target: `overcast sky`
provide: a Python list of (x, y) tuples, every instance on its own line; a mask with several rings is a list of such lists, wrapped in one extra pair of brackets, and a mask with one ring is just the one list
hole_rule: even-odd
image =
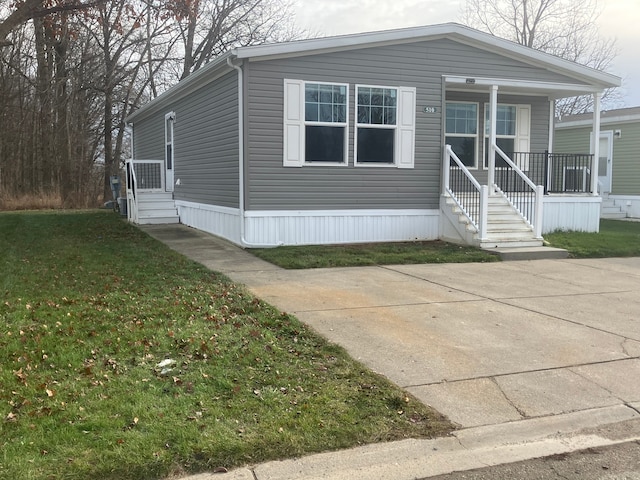
[[(464, 0), (294, 0), (296, 17), (296, 23), (301, 27), (326, 36), (452, 22), (461, 22), (461, 10)], [(604, 9), (599, 19), (600, 34), (604, 37), (616, 38), (616, 44), (619, 52), (613, 66), (609, 72), (622, 78), (622, 106), (640, 106), (640, 0), (600, 0), (600, 6)]]

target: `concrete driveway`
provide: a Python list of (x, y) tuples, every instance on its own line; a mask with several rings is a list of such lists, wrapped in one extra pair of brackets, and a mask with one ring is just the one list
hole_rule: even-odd
[(597, 412), (611, 406), (635, 416), (640, 410), (640, 258), (584, 260), (545, 260), (483, 264), (418, 265), (298, 270), (284, 270), (257, 259), (246, 252), (219, 239), (182, 226), (145, 227), (146, 231), (180, 252), (248, 286), (255, 295), (302, 320), (330, 340), (345, 347), (353, 357), (395, 382), (463, 427), (491, 426), (536, 417), (548, 417), (575, 412)]

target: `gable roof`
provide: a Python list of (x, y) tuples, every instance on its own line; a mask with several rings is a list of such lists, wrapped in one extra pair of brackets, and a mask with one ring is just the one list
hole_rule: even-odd
[(310, 55), (388, 45), (434, 40), (444, 38), (485, 50), (564, 75), (580, 83), (592, 86), (597, 90), (620, 86), (622, 81), (619, 77), (578, 64), (456, 23), (446, 23), (434, 25), (345, 35), (235, 48), (218, 57), (128, 117), (127, 121), (132, 122), (135, 118), (152, 111), (155, 105), (176, 99), (231, 70), (231, 63), (236, 59), (240, 60), (257, 61), (278, 58)]
[(621, 81), (619, 77), (554, 56), (457, 23), (445, 23), (434, 25), (354, 34), (271, 44), (267, 44), (237, 48), (232, 50), (232, 54), (239, 59), (257, 60), (275, 56), (295, 56), (361, 48), (369, 48), (380, 45), (404, 43), (433, 40), (440, 38), (446, 38), (483, 49), (563, 74), (575, 79), (606, 88), (620, 86)]

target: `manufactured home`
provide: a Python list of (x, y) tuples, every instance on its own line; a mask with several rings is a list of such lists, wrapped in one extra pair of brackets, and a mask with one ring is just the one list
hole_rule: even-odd
[[(601, 112), (600, 119), (598, 177), (598, 192), (602, 198), (601, 218), (622, 218), (629, 217), (640, 218), (640, 107), (632, 107)], [(593, 114), (583, 114), (564, 117), (556, 121), (554, 147), (556, 152), (571, 152), (580, 151), (593, 153), (592, 147), (593, 137)]]
[[(237, 48), (216, 59), (129, 116), (133, 132), (133, 157), (127, 164), (128, 218), (137, 223), (179, 222), (223, 237), (244, 247), (443, 239), (487, 248), (542, 245), (543, 234), (557, 229), (598, 231), (601, 198), (597, 189), (597, 142), (593, 151), (553, 153), (554, 106), (557, 99), (578, 95), (592, 95), (598, 112), (602, 90), (620, 85), (619, 78), (456, 24), (430, 26)], [(591, 127), (598, 137), (599, 121), (597, 113)]]

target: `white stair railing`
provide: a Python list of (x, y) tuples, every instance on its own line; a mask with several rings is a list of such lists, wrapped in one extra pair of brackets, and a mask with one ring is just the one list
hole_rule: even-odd
[(161, 160), (135, 160), (131, 159), (126, 161), (126, 172), (127, 180), (126, 184), (127, 196), (127, 205), (128, 219), (132, 222), (139, 223), (139, 194), (142, 192), (157, 192), (164, 191), (164, 162)]
[(133, 160), (127, 160), (126, 165), (126, 187), (127, 209), (128, 220), (134, 223), (138, 223), (138, 213), (137, 190), (137, 180)]
[(500, 168), (496, 168), (494, 188), (503, 194), (519, 214), (532, 228), (536, 238), (542, 238), (542, 213), (543, 205), (544, 187), (540, 185), (535, 185), (527, 175), (496, 145), (494, 150), (507, 165), (507, 167)]
[(480, 185), (462, 162), (453, 151), (450, 145), (445, 145), (443, 168), (443, 194), (450, 197), (462, 213), (475, 228), (481, 240), (486, 239), (487, 235), (488, 187)]

